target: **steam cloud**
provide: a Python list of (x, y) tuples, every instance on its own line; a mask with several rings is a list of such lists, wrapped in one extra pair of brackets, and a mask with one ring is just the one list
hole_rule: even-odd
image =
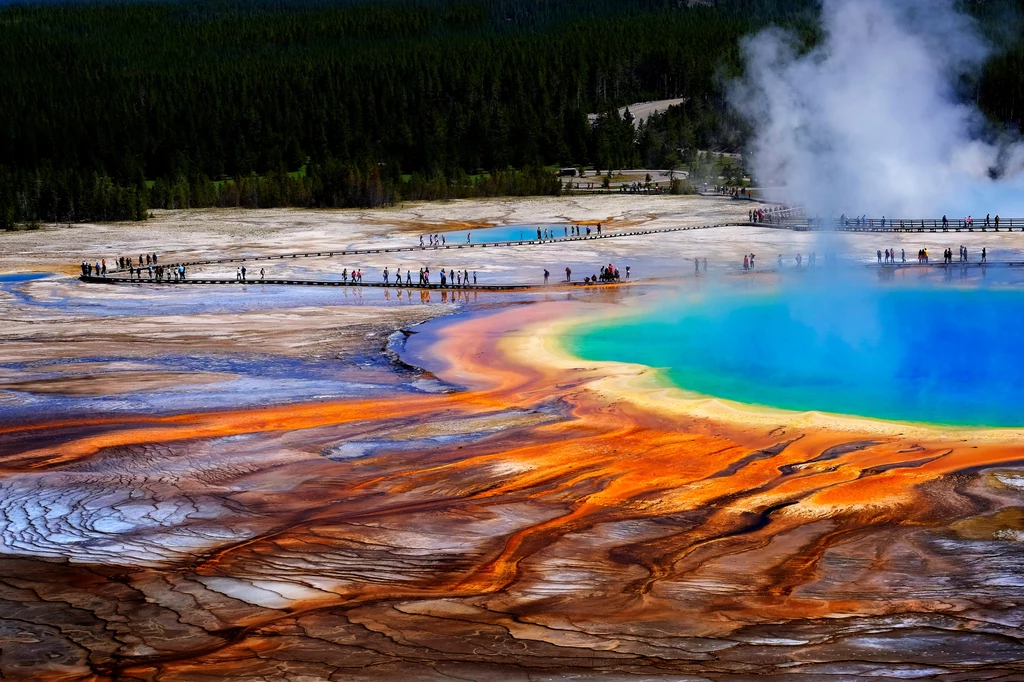
[(993, 142), (984, 117), (972, 104), (962, 102), (954, 89), (959, 77), (979, 70), (991, 49), (973, 19), (955, 10), (952, 0), (823, 0), (823, 40), (815, 49), (800, 55), (795, 36), (774, 27), (747, 38), (742, 45), (747, 75), (731, 85), (730, 101), (755, 127), (751, 168), (762, 186), (783, 186), (778, 197), (800, 204), (822, 217), (841, 214), (901, 217), (933, 217), (947, 212), (951, 218), (972, 214), (1024, 215), (1024, 203), (1019, 196), (1024, 184), (1018, 173), (1024, 163), (1024, 149), (1019, 141)]

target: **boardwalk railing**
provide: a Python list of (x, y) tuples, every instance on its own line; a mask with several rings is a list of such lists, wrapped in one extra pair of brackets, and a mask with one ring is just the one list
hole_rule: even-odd
[(951, 232), (973, 231), (988, 232), (1024, 230), (1024, 218), (1000, 218), (998, 224), (994, 218), (987, 219), (976, 219), (970, 222), (965, 219), (919, 218), (883, 218), (809, 218), (798, 221), (788, 220), (763, 226), (800, 230), (828, 230), (858, 232)]

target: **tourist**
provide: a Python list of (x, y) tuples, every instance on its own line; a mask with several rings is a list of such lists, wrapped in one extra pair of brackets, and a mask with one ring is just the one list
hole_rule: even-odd
[(802, 256), (799, 252), (796, 256), (796, 261), (798, 269), (801, 266), (802, 262)]
[(749, 271), (749, 256), (745, 254), (743, 260), (743, 268), (745, 272)]
[[(703, 271), (706, 275), (707, 271), (708, 263), (706, 257), (702, 260)], [(626, 271), (626, 278), (629, 279), (629, 270), (630, 270), (629, 266), (627, 266)]]
[(905, 253), (905, 249), (902, 249), (901, 247), (901, 262), (905, 264), (906, 262)]
[[(626, 265), (626, 279), (628, 280), (630, 277), (631, 266)], [(705, 272), (706, 270), (706, 258), (704, 262), (705, 264)]]
[(476, 285), (477, 283), (477, 274), (475, 270), (473, 273), (473, 284)]
[(695, 271), (695, 275), (699, 275), (700, 273), (700, 268), (699, 259), (695, 257), (693, 260), (694, 264)]
[(998, 232), (1000, 220), (1000, 216), (997, 214), (994, 219), (994, 227)]
[(944, 230), (948, 228), (948, 221), (946, 215), (942, 215), (942, 226)]
[(565, 269), (566, 277), (566, 282), (570, 282), (571, 280), (571, 271), (570, 267), (566, 267)]
[(260, 273), (260, 281), (263, 281), (265, 277), (265, 272), (264, 268), (261, 268)]
[(783, 266), (783, 260), (782, 253), (778, 255), (777, 264), (777, 266), (780, 270)]
[(241, 272), (241, 280), (242, 282), (246, 282), (246, 267), (242, 265)]
[(240, 282), (241, 280), (241, 272), (240, 268), (236, 267), (236, 282)]
[(882, 262), (882, 254), (881, 250), (877, 250), (876, 253), (877, 261), (880, 265)]
[(750, 268), (753, 272), (754, 268), (755, 258), (755, 254), (751, 253), (750, 255), (749, 253), (750, 261)]
[(982, 247), (981, 258), (981, 263), (987, 263), (987, 251), (986, 247)]
[(385, 267), (383, 271), (383, 281), (385, 285), (387, 285), (389, 281), (389, 272), (387, 267)]
[(467, 245), (471, 243), (471, 232), (467, 232), (466, 241)]

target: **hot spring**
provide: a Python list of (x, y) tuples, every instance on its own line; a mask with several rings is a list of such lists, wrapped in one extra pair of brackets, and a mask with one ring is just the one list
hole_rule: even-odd
[(891, 420), (967, 426), (1024, 427), (1024, 346), (1024, 291), (1014, 288), (853, 281), (829, 282), (801, 280), (758, 292), (725, 287), (696, 294), (679, 293), (659, 298), (656, 304), (625, 317), (585, 324), (570, 331), (564, 341), (568, 350), (583, 359), (637, 363), (661, 369), (668, 381), (689, 392), (750, 404), (800, 411), (810, 410)]

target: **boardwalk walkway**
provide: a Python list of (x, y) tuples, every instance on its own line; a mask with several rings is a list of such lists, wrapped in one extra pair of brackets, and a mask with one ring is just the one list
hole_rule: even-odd
[(1024, 219), (1019, 218), (1000, 219), (999, 228), (992, 223), (985, 225), (983, 221), (975, 221), (972, 225), (963, 220), (950, 220), (944, 227), (941, 219), (890, 219), (870, 218), (859, 222), (848, 218), (843, 224), (836, 220), (788, 220), (777, 223), (758, 223), (757, 226), (802, 231), (819, 231), (885, 233), (937, 233), (960, 232), (1024, 232)]
[(585, 242), (589, 241), (681, 232), (731, 226), (743, 226), (752, 224), (744, 221), (713, 224), (616, 232), (544, 239), (531, 239), (451, 244), (440, 246), (403, 246), (372, 248), (340, 249), (253, 256), (161, 263), (166, 267), (190, 266), (295, 259), (300, 258), (350, 256), (377, 254), (422, 252), (426, 253), (466, 249), (504, 248), (531, 245), (547, 245)]
[[(381, 281), (365, 282), (357, 282), (338, 280), (309, 280), (292, 278), (282, 279), (248, 279), (241, 281), (236, 279), (199, 277), (182, 280), (135, 279), (115, 276), (100, 277), (94, 276), (79, 276), (80, 281), (97, 284), (174, 285), (285, 285), (347, 287), (397, 290), (408, 289), (451, 292), (462, 291), (524, 291), (528, 290), (594, 286), (616, 286), (634, 283), (638, 280), (625, 280), (592, 284), (587, 284), (582, 281), (554, 281), (548, 284), (535, 284), (517, 283), (453, 285), (442, 286), (439, 282), (426, 285), (385, 283)], [(649, 283), (656, 280), (645, 280)]]
[[(426, 253), (466, 249), (506, 248), (533, 245), (553, 245), (635, 237), (728, 227), (744, 226), (801, 231), (898, 233), (992, 232), (1019, 230), (1024, 233), (1024, 218), (1001, 219), (999, 227), (975, 223), (969, 226), (964, 220), (951, 221), (944, 228), (941, 219), (878, 219), (847, 220), (844, 224), (837, 220), (784, 220), (778, 223), (738, 221), (711, 224), (597, 233), (587, 235), (501, 241), (451, 244), (432, 246), (404, 246), (326, 250), (161, 263), (168, 271), (180, 267), (324, 257), (351, 256), (398, 253)], [(237, 279), (200, 277), (183, 280), (134, 279), (123, 277), (124, 270), (108, 269), (108, 277), (80, 276), (83, 282), (112, 284), (237, 284)], [(305, 280), (291, 278), (285, 279), (246, 280), (248, 284), (258, 283), (276, 285), (395, 287), (381, 282), (356, 283), (334, 280)], [(527, 284), (488, 284), (460, 287), (470, 290), (524, 290), (540, 286)], [(943, 267), (943, 263), (908, 263), (885, 265), (888, 267)], [(406, 288), (441, 289), (440, 284), (400, 286)], [(1004, 262), (987, 264), (1017, 267), (1024, 263)], [(572, 283), (582, 286), (584, 282)]]

